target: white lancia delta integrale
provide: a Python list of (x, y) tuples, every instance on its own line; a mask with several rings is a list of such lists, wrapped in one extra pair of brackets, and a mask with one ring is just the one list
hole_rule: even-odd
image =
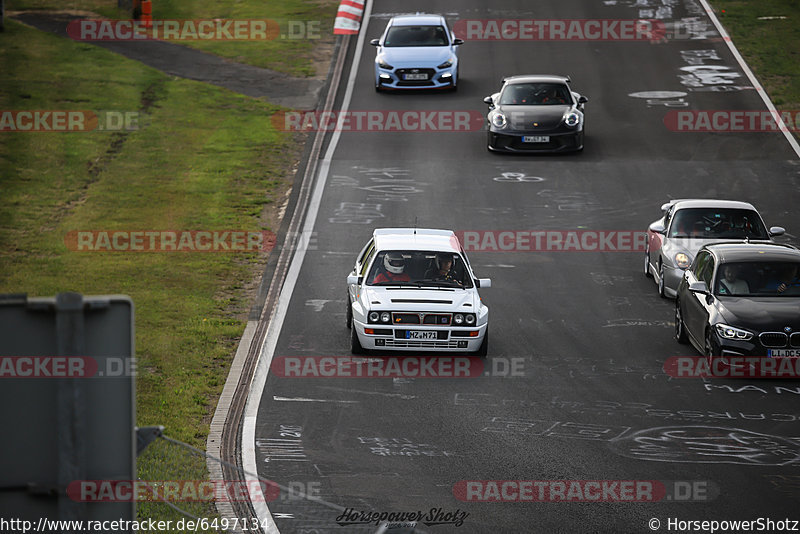
[(358, 255), (353, 269), (348, 278), (347, 325), (351, 330), (351, 350), (355, 355), (370, 350), (458, 352), (486, 356), (488, 347), (488, 308), (481, 300), (477, 288), (489, 288), (492, 281), (475, 277), (465, 253), (454, 232), (446, 230), (403, 228), (375, 229), (371, 238)]

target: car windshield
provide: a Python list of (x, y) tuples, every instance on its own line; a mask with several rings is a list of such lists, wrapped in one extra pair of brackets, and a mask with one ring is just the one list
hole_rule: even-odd
[(740, 209), (696, 208), (688, 208), (677, 211), (671, 222), (668, 237), (673, 238), (726, 239), (769, 239), (769, 235), (759, 215), (754, 210)]
[(721, 264), (718, 268), (714, 294), (719, 296), (754, 297), (800, 297), (800, 262), (730, 262)]
[(500, 105), (567, 105), (572, 103), (570, 92), (567, 86), (561, 83), (516, 83), (506, 85), (500, 98)]
[(446, 31), (444, 27), (440, 25), (421, 25), (419, 26), (392, 26), (389, 30), (382, 46), (389, 47), (447, 46), (449, 44)]
[(410, 250), (399, 250), (397, 251), (382, 251), (376, 255), (366, 279), (367, 285), (380, 286), (406, 286), (456, 288), (472, 288), (472, 283), (465, 262), (460, 254), (452, 252), (422, 251)]

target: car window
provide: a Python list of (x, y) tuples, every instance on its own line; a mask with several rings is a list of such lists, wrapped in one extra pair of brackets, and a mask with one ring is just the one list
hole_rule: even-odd
[(571, 94), (566, 85), (559, 83), (521, 83), (507, 84), (502, 92), (499, 103), (502, 105), (559, 105), (572, 104)]
[(698, 280), (705, 282), (708, 288), (712, 288), (712, 278), (714, 270), (715, 260), (712, 254), (708, 254), (706, 259), (701, 266), (700, 271), (696, 273)]
[(800, 297), (800, 262), (772, 261), (750, 261), (746, 262), (730, 262), (720, 265), (716, 281), (715, 294), (725, 296), (776, 297)]
[(669, 226), (673, 213), (674, 209), (674, 205), (673, 204), (666, 212), (664, 216), (664, 227), (665, 229), (669, 228)]
[(371, 239), (364, 248), (361, 252), (358, 261), (358, 265), (363, 265), (366, 259), (370, 252), (370, 250), (374, 248), (374, 241), (375, 240)]
[(699, 279), (698, 273), (702, 270), (710, 255), (707, 251), (700, 251), (696, 257), (692, 265), (690, 270), (694, 273), (695, 277)]
[(365, 257), (363, 259), (360, 270), (359, 275), (363, 277), (375, 252), (374, 244), (370, 243)]
[(421, 25), (417, 26), (394, 26), (390, 27), (384, 40), (383, 46), (388, 47), (405, 47), (428, 46), (447, 46), (449, 42), (445, 28), (440, 25)]
[[(366, 278), (368, 285), (401, 285), (406, 284), (436, 287), (469, 288), (473, 287), (468, 267), (464, 259), (460, 254), (453, 252), (444, 253), (435, 251), (401, 250), (381, 251), (377, 253)], [(451, 260), (450, 269), (442, 269), (442, 262), (437, 261), (437, 257), (444, 254)]]
[(729, 239), (768, 239), (769, 235), (759, 215), (754, 210), (738, 209), (692, 208), (687, 208), (676, 211), (669, 232), (669, 238)]

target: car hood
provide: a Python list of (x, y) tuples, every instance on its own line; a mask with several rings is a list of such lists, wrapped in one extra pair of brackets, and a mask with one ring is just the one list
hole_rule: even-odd
[[(557, 127), (562, 121), (565, 113), (572, 107), (568, 105), (555, 105), (533, 106), (509, 105), (497, 106), (498, 110), (504, 113), (510, 123), (510, 127), (515, 130), (535, 130), (538, 128), (544, 129)], [(538, 126), (534, 126), (533, 122), (538, 123)]]
[(450, 47), (446, 46), (438, 46), (434, 47), (382, 47), (379, 54), (387, 62), (396, 68), (400, 68), (412, 66), (419, 67), (434, 67), (443, 63), (449, 59), (453, 53)]
[(800, 297), (723, 297), (717, 301), (716, 305), (722, 319), (728, 324), (761, 332), (766, 331), (782, 331), (786, 326), (791, 327), (793, 332), (800, 331)]
[(456, 311), (477, 313), (477, 304), (474, 290), (454, 289), (419, 289), (394, 286), (396, 287), (368, 287), (363, 291), (362, 296), (365, 300), (365, 306), (369, 309), (375, 310), (416, 311), (424, 310), (437, 311)]

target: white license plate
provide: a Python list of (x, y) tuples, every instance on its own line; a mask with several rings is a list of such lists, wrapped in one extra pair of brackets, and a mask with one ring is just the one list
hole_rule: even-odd
[(800, 357), (800, 349), (768, 349), (768, 357)]
[(406, 339), (437, 339), (437, 331), (415, 331), (411, 330), (406, 332)]
[(411, 73), (413, 74), (405, 74), (403, 75), (403, 79), (407, 81), (421, 81), (428, 80), (428, 74), (424, 73), (417, 74)]
[(522, 136), (522, 142), (527, 143), (547, 143), (551, 141), (549, 136)]

